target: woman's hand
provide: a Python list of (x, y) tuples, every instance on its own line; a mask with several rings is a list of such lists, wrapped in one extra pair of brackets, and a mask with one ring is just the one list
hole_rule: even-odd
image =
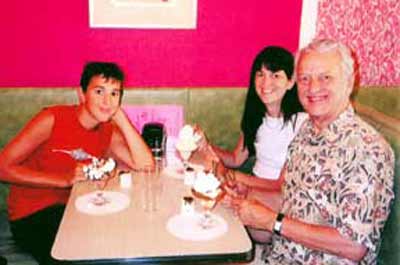
[(201, 138), (197, 144), (199, 149), (201, 149), (206, 148), (209, 144), (208, 140), (206, 135), (202, 129), (198, 124), (196, 124), (192, 126), (194, 130), (194, 133), (200, 135), (201, 137)]
[(205, 134), (201, 128), (197, 125), (194, 125), (193, 128), (195, 129), (195, 133), (200, 134), (201, 138), (198, 143), (197, 142), (198, 148), (194, 151), (193, 152), (190, 161), (191, 162), (195, 164), (199, 164), (203, 166), (208, 171), (213, 169), (213, 165), (219, 162), (219, 158), (214, 151), (211, 144), (209, 143)]

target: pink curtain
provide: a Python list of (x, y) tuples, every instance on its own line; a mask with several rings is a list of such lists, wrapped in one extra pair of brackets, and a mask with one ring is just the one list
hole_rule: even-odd
[(318, 10), (317, 32), (316, 36), (320, 38), (333, 38), (341, 41), (351, 47), (355, 53), (360, 67), (360, 85), (366, 86), (371, 85), (400, 85), (400, 0), (320, 0)]

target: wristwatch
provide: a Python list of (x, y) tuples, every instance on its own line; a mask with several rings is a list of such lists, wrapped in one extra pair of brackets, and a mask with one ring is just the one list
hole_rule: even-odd
[(282, 213), (278, 213), (278, 214), (273, 227), (273, 231), (275, 234), (279, 235), (281, 234), (282, 224), (284, 216), (284, 214)]

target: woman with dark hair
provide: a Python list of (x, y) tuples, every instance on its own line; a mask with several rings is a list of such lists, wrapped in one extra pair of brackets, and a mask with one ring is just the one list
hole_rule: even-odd
[[(199, 150), (200, 157), (204, 159), (203, 163), (208, 164), (210, 160), (221, 162), (228, 168), (236, 168), (240, 166), (251, 156), (255, 156), (255, 163), (253, 169), (253, 175), (237, 174), (230, 170), (222, 175), (229, 176), (223, 181), (228, 181), (228, 186), (239, 195), (245, 195), (252, 188), (271, 190), (279, 190), (281, 185), (280, 172), (285, 163), (288, 146), (308, 116), (303, 110), (297, 95), (297, 87), (293, 78), (294, 66), (294, 57), (290, 52), (283, 48), (275, 46), (268, 46), (257, 55), (252, 66), (249, 87), (246, 98), (244, 111), (241, 123), (241, 129), (242, 133), (234, 150), (228, 151), (212, 145), (205, 140), (201, 142)], [(281, 204), (281, 196), (279, 192), (270, 193), (268, 197), (253, 197), (263, 202), (273, 209), (278, 210)], [(270, 243), (271, 233), (250, 228), (248, 230), (253, 240), (258, 243)], [(199, 132), (206, 138), (199, 127)]]
[(278, 180), (281, 169), (285, 161), (287, 148), (303, 122), (307, 117), (297, 97), (297, 87), (293, 78), (294, 66), (294, 57), (290, 52), (283, 48), (275, 46), (268, 46), (257, 55), (252, 66), (249, 85), (241, 125), (242, 133), (234, 150), (228, 151), (203, 142), (202, 150), (206, 144), (224, 165), (230, 168), (236, 168), (243, 164), (249, 157), (255, 156), (255, 164), (252, 173), (259, 178), (246, 175), (237, 176), (236, 180), (249, 186), (262, 188), (270, 185), (272, 181), (264, 181), (264, 179), (273, 180)]

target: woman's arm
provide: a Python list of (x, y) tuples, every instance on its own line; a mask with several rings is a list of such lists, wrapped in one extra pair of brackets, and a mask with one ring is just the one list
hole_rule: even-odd
[(125, 163), (128, 167), (133, 168), (137, 168), (150, 165), (150, 166), (154, 166), (154, 160), (151, 151), (141, 136), (137, 131), (132, 125), (127, 117), (121, 108), (120, 108), (113, 117), (116, 127), (112, 135), (110, 147), (110, 152), (112, 156)]
[(226, 168), (222, 163), (218, 163), (216, 170), (217, 176), (222, 178), (229, 182), (229, 183), (234, 184), (235, 182), (239, 182), (245, 185), (253, 191), (251, 192), (258, 193), (269, 192), (271, 191), (280, 192), (282, 184), (284, 180), (284, 176), (283, 172), (285, 171), (286, 166), (283, 167), (282, 172), (278, 180), (263, 179), (250, 175), (244, 173), (236, 170)]
[[(34, 154), (35, 150), (50, 137), (54, 122), (54, 118), (53, 114), (45, 110), (35, 116), (22, 130), (17, 136), (8, 143), (0, 153), (0, 179), (3, 181), (18, 184), (40, 187), (58, 187), (63, 188), (71, 186), (74, 180), (70, 177), (52, 174), (45, 172), (33, 170), (24, 164), (24, 161)], [(75, 174), (72, 171), (70, 175)]]
[(251, 175), (246, 174), (235, 170), (236, 180), (246, 185), (250, 188), (257, 190), (260, 192), (267, 191), (280, 191), (283, 180), (284, 179), (280, 178), (276, 180), (265, 179)]
[(244, 162), (248, 157), (249, 156), (247, 148), (244, 148), (243, 143), (244, 143), (244, 139), (243, 134), (241, 134), (235, 147), (233, 151), (225, 150), (217, 146), (212, 145), (210, 144), (212, 148), (215, 153), (221, 160), (224, 164), (226, 166), (232, 168), (236, 168), (243, 164)]

